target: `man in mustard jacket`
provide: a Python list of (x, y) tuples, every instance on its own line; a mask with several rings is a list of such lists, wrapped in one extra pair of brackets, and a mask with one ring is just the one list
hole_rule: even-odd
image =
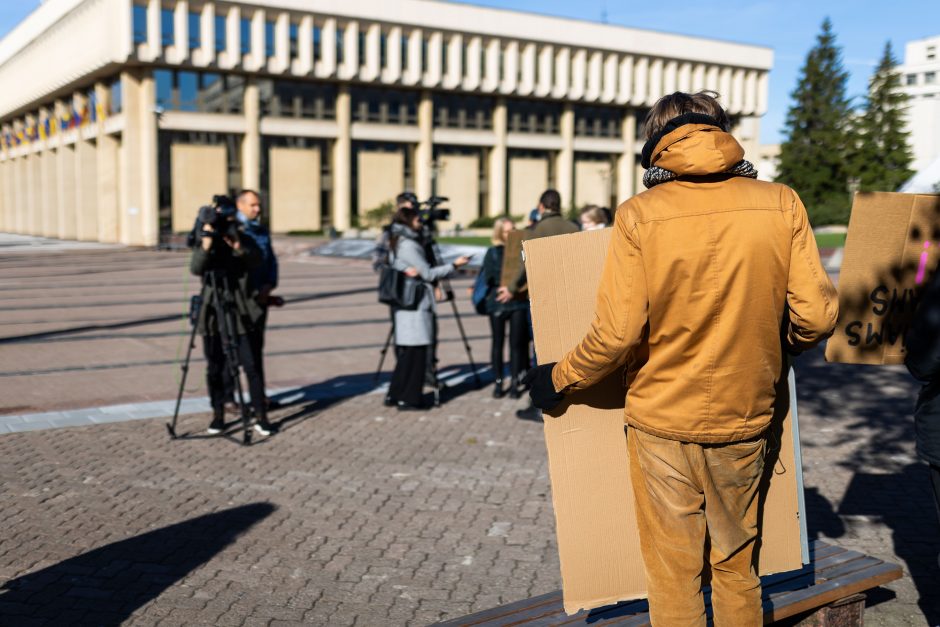
[(813, 347), (832, 334), (838, 311), (837, 295), (823, 267), (805, 209), (795, 191), (783, 185), (759, 181), (741, 146), (729, 132), (729, 119), (712, 93), (675, 93), (659, 99), (647, 118), (643, 161), (647, 191), (620, 204), (598, 294), (594, 324), (580, 343), (558, 363), (539, 366), (529, 374), (533, 402), (544, 410), (553, 410), (567, 393), (593, 385), (619, 366), (629, 365), (625, 419), (640, 538), (646, 569), (652, 625), (671, 626), (706, 625), (701, 576), (707, 538), (711, 568), (712, 603), (716, 625), (762, 625), (761, 584), (752, 560), (758, 533), (758, 487), (763, 470), (765, 433), (772, 419), (776, 384), (785, 373), (783, 350), (794, 355)]

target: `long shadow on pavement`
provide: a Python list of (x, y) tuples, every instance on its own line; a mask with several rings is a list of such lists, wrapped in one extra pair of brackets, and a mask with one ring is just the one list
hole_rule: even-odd
[(0, 616), (4, 616), (4, 624), (28, 625), (33, 624), (68, 625), (84, 624), (119, 625), (137, 609), (160, 595), (165, 590), (234, 542), (243, 533), (275, 511), (275, 506), (267, 503), (255, 503), (205, 515), (107, 545), (6, 582), (0, 590)]
[[(853, 455), (834, 463), (854, 473), (841, 502), (835, 507), (813, 487), (806, 491), (808, 523), (812, 537), (820, 532), (833, 539), (845, 534), (845, 526), (841, 517), (858, 516), (883, 524), (891, 530), (894, 553), (902, 560), (917, 589), (919, 606), (930, 625), (940, 624), (940, 569), (938, 565), (940, 534), (926, 465), (910, 458), (914, 439), (912, 413), (918, 386), (903, 368), (825, 363), (821, 350), (802, 356), (796, 362), (800, 409), (817, 416), (821, 424), (838, 419), (838, 429), (828, 446), (854, 445)], [(823, 445), (803, 436), (804, 459), (813, 454), (812, 449)], [(859, 441), (863, 433), (868, 434), (864, 441)]]

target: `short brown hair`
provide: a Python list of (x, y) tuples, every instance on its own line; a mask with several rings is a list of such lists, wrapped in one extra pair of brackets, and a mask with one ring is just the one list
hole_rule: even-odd
[(730, 121), (727, 114), (718, 102), (719, 94), (708, 90), (692, 94), (677, 92), (661, 97), (654, 105), (646, 117), (645, 122), (645, 134), (647, 141), (661, 131), (671, 119), (687, 113), (698, 113), (713, 117), (724, 131), (730, 131)]

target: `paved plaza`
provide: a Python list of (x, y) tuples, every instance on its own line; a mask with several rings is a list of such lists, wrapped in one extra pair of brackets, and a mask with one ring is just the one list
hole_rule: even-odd
[[(269, 390), (288, 404), (272, 416), (282, 432), (245, 449), (231, 439), (201, 436), (209, 422), (200, 346), (196, 349), (178, 432), (195, 436), (171, 442), (164, 427), (176, 393), (189, 331), (181, 315), (198, 280), (188, 275), (188, 253), (14, 243), (0, 246), (0, 507), (4, 513), (0, 544), (0, 625), (64, 624), (212, 625), (426, 625), (561, 587), (544, 443), (540, 424), (515, 419), (523, 400), (492, 399), (489, 387), (478, 391), (449, 306), (442, 308), (441, 371), (451, 385), (443, 406), (425, 413), (398, 413), (381, 405), (391, 360), (378, 384), (372, 380), (388, 328), (388, 312), (375, 298), (376, 278), (366, 261), (309, 255), (314, 240), (277, 239), (286, 307), (270, 314), (266, 365)], [(825, 365), (819, 352), (799, 359), (797, 370), (809, 534), (902, 565), (906, 577), (869, 594), (866, 625), (940, 625), (940, 535), (923, 465), (914, 456), (911, 410), (917, 387), (903, 369)], [(462, 316), (478, 366), (488, 361), (488, 323), (470, 309), (467, 277), (454, 282)]]

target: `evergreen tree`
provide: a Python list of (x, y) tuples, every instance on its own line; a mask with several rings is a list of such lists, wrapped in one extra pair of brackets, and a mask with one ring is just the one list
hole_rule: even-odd
[(853, 160), (860, 191), (895, 191), (915, 173), (910, 168), (913, 158), (903, 117), (909, 97), (900, 90), (901, 82), (900, 74), (895, 70), (899, 62), (895, 58), (889, 41), (885, 46), (882, 58), (869, 84), (869, 91), (862, 116), (858, 119), (858, 150)]
[(815, 46), (811, 49), (801, 70), (797, 86), (790, 96), (794, 102), (788, 111), (785, 123), (786, 139), (781, 146), (777, 180), (794, 188), (801, 197), (814, 225), (847, 223), (850, 207), (848, 184), (851, 168), (848, 160), (852, 139), (850, 103), (846, 95), (848, 72), (843, 68), (840, 48), (836, 44), (831, 22), (828, 17), (824, 21)]

